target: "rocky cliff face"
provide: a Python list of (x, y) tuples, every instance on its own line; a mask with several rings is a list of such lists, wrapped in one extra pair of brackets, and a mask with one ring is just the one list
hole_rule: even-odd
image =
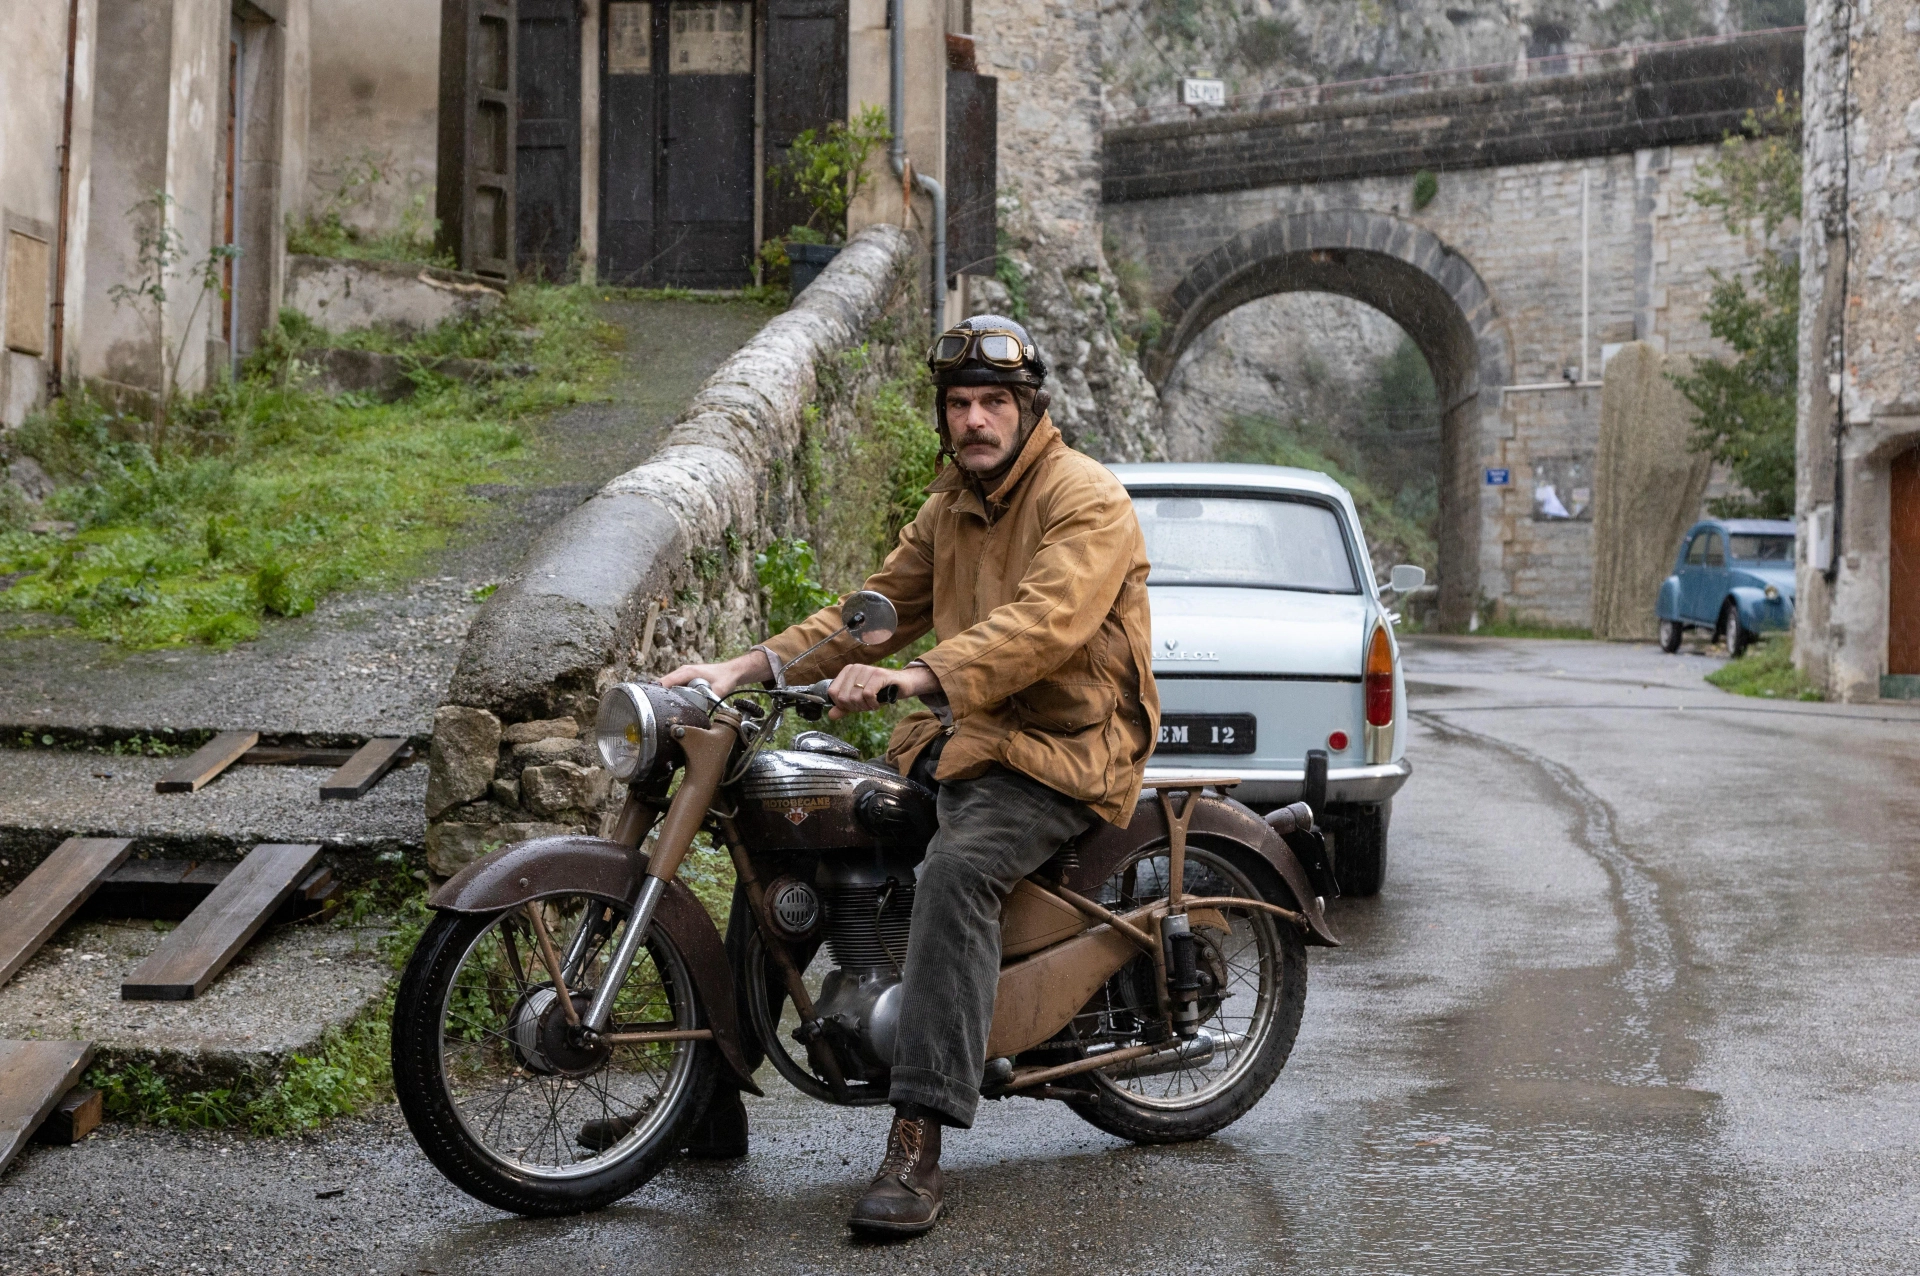
[(973, 21), (981, 70), (998, 78), (1001, 261), (998, 280), (969, 280), (974, 309), (1009, 313), (1027, 323), (1053, 369), (1053, 418), (1073, 445), (1106, 460), (1164, 460), (1157, 395), (1138, 365), (1129, 328), (1135, 321), (1101, 246), (1099, 160), (1102, 121), (1101, 28), (1098, 10), (1067, 1), (1041, 4), (1026, 0), (974, 0)]
[(1101, 25), (1111, 115), (1121, 120), (1139, 108), (1173, 103), (1178, 78), (1208, 70), (1226, 81), (1228, 93), (1496, 63), (1632, 44), (1793, 25), (1803, 22), (1804, 0), (1111, 0), (1101, 7)]

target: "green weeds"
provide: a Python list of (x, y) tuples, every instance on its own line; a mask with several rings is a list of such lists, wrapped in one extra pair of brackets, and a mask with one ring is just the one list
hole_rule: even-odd
[(1741, 657), (1733, 660), (1706, 676), (1707, 682), (1725, 691), (1751, 697), (1806, 701), (1824, 701), (1824, 692), (1792, 664), (1792, 643), (1786, 635), (1779, 635), (1762, 641)]
[[(498, 312), (409, 339), (378, 331), (349, 334), (334, 344), (390, 349), (414, 366), (415, 394), (399, 404), (374, 404), (351, 394), (329, 398), (314, 389), (299, 352), (328, 340), (297, 316), (287, 315), (242, 376), (174, 407), (171, 435), (157, 439), (146, 423), (80, 391), (19, 427), (11, 446), (39, 460), (60, 483), (40, 515), (73, 524), (74, 532), (32, 533), (19, 522), (0, 528), (0, 575), (21, 574), (0, 596), (0, 609), (65, 615), (83, 635), (141, 649), (198, 642), (221, 646), (256, 636), (263, 615), (302, 615), (333, 590), (401, 576), (479, 506), (468, 486), (502, 477), (502, 467), (523, 454), (522, 419), (598, 394), (611, 371), (613, 335), (592, 310), (590, 289), (516, 286)], [(520, 365), (533, 373), (476, 386), (437, 375), (428, 366), (446, 356)]]

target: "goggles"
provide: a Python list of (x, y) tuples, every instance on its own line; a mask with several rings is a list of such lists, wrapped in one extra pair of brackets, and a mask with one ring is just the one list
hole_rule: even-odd
[(1034, 358), (1035, 351), (1015, 334), (1004, 330), (992, 329), (979, 330), (956, 328), (943, 333), (935, 342), (928, 355), (928, 366), (938, 371), (945, 371), (966, 362), (970, 356), (987, 365), (1007, 369), (1019, 369)]

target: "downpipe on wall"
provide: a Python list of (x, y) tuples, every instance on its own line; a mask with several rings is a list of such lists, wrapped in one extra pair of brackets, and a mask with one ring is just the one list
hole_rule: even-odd
[[(889, 155), (891, 170), (896, 178), (904, 178), (910, 167), (903, 134), (905, 107), (905, 65), (904, 0), (889, 0), (890, 89), (889, 124), (891, 137)], [(943, 183), (915, 170), (913, 177), (915, 186), (929, 196), (933, 202), (932, 255), (933, 274), (931, 320), (932, 337), (937, 338), (944, 326), (947, 295), (947, 206)]]

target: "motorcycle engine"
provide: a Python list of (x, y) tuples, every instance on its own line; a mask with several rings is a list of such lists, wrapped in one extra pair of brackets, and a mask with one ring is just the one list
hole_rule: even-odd
[(900, 987), (908, 945), (914, 893), (914, 862), (881, 850), (823, 859), (817, 875), (824, 908), (827, 946), (836, 965), (823, 982), (816, 1010), (827, 1027), (868, 1068), (870, 1076), (888, 1071), (892, 1062), (899, 1015)]

